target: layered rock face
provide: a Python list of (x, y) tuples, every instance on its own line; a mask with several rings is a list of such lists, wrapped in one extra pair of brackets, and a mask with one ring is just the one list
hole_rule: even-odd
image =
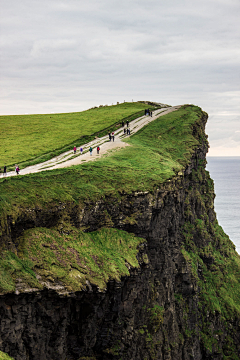
[[(89, 232), (108, 225), (125, 230), (145, 239), (145, 243), (140, 246), (138, 257), (140, 268), (130, 270), (130, 276), (123, 277), (120, 282), (109, 281), (106, 291), (100, 292), (98, 288), (89, 284), (87, 291), (62, 295), (50, 289), (28, 293), (8, 294), (0, 297), (0, 349), (6, 352), (17, 360), (23, 359), (36, 360), (104, 359), (145, 360), (149, 359), (182, 360), (224, 359), (225, 346), (230, 336), (236, 356), (228, 359), (240, 358), (240, 320), (236, 317), (232, 319), (232, 330), (223, 322), (218, 313), (208, 313), (208, 319), (203, 318), (203, 307), (200, 299), (201, 289), (189, 263), (182, 250), (186, 240), (183, 229), (186, 223), (193, 224), (196, 219), (206, 218), (206, 230), (211, 238), (215, 237), (211, 225), (216, 219), (213, 205), (214, 195), (212, 182), (204, 168), (206, 163), (207, 142), (205, 137), (201, 146), (195, 152), (189, 165), (183, 174), (179, 174), (173, 179), (160, 186), (154, 193), (135, 193), (107, 199), (94, 203), (86, 203), (83, 211), (74, 205), (69, 205), (68, 213), (75, 227), (85, 226)], [(23, 228), (35, 226), (53, 226), (61, 219), (61, 208), (55, 208), (50, 213), (34, 211), (19, 218), (18, 223), (13, 225), (5, 239), (7, 242), (12, 237), (12, 243), (16, 242)], [(203, 325), (205, 319), (213, 331), (222, 329), (221, 334), (216, 335), (218, 346), (207, 347), (203, 339)], [(200, 248), (205, 246), (210, 241), (199, 233), (194, 232), (193, 241)], [(212, 258), (206, 257), (203, 261), (207, 264)], [(197, 270), (201, 279), (201, 265)], [(206, 198), (204, 204), (200, 197)], [(203, 124), (207, 120), (203, 116)]]

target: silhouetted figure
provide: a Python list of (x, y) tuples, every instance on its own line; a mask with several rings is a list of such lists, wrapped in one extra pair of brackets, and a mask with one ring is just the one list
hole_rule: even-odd
[(111, 133), (109, 131), (109, 141), (111, 141)]
[(97, 154), (99, 154), (100, 147), (98, 145), (97, 150)]
[(129, 123), (128, 119), (126, 123), (127, 125), (128, 128)]

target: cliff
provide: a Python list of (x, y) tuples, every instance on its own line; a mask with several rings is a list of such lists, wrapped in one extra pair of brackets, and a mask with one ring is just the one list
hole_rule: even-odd
[[(47, 201), (45, 205), (17, 205), (11, 213), (8, 209), (2, 213), (1, 230), (1, 245), (3, 253), (0, 305), (0, 349), (16, 359), (63, 359), (135, 359), (194, 360), (207, 359), (240, 359), (240, 307), (239, 298), (240, 260), (232, 243), (217, 223), (214, 207), (214, 191), (213, 182), (205, 169), (208, 144), (204, 129), (208, 115), (198, 111), (198, 115), (189, 128), (194, 140), (180, 170), (175, 163), (170, 177), (154, 178), (154, 183), (142, 186), (138, 183), (139, 190), (118, 186), (119, 190), (79, 201)], [(84, 257), (80, 258), (81, 250), (71, 245), (68, 258), (63, 244), (71, 241), (79, 244), (85, 252)], [(169, 127), (175, 132), (173, 124)], [(38, 245), (40, 250), (35, 252)]]

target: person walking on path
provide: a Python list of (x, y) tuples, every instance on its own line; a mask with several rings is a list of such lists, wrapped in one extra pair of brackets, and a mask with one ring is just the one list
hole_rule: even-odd
[(4, 167), (3, 176), (7, 175), (7, 169), (6, 164)]
[(129, 123), (128, 119), (126, 123), (127, 125), (128, 128)]
[(112, 132), (112, 137), (114, 143), (114, 132)]
[(122, 121), (122, 127), (124, 127), (124, 121)]
[(128, 132), (130, 136), (130, 127), (128, 131)]
[(109, 141), (111, 141), (111, 133), (109, 131)]
[(84, 148), (80, 147), (80, 152), (82, 156), (83, 150), (83, 149)]
[(126, 128), (124, 128), (124, 136), (126, 133)]
[(73, 149), (74, 150), (74, 154), (76, 154), (76, 151), (77, 149), (75, 145)]
[(97, 154), (99, 154), (100, 147), (98, 145), (97, 148)]
[(17, 165), (16, 170), (17, 175), (18, 175), (20, 170), (19, 165), (18, 167)]
[(89, 150), (90, 154), (90, 156), (92, 156), (92, 152), (93, 150), (91, 146), (90, 146)]

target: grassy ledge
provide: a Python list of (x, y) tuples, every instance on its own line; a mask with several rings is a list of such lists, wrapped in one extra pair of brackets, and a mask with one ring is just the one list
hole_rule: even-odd
[(46, 286), (50, 287), (51, 283), (58, 284), (58, 290), (65, 289), (69, 291), (79, 291), (86, 288), (86, 284), (90, 284), (98, 286), (100, 290), (104, 290), (108, 281), (112, 279), (120, 281), (121, 276), (129, 275), (129, 268), (132, 267), (138, 268), (139, 264), (136, 256), (139, 250), (139, 247), (145, 240), (136, 237), (132, 234), (116, 229), (101, 229), (97, 231), (89, 233), (85, 233), (80, 230), (73, 227), (69, 226), (64, 234), (60, 234), (58, 229), (37, 228), (26, 231), (20, 241), (18, 252), (18, 256), (9, 251), (3, 251), (0, 263), (0, 292), (3, 293), (15, 291), (20, 285), (21, 291), (29, 291), (29, 288), (41, 289)]

